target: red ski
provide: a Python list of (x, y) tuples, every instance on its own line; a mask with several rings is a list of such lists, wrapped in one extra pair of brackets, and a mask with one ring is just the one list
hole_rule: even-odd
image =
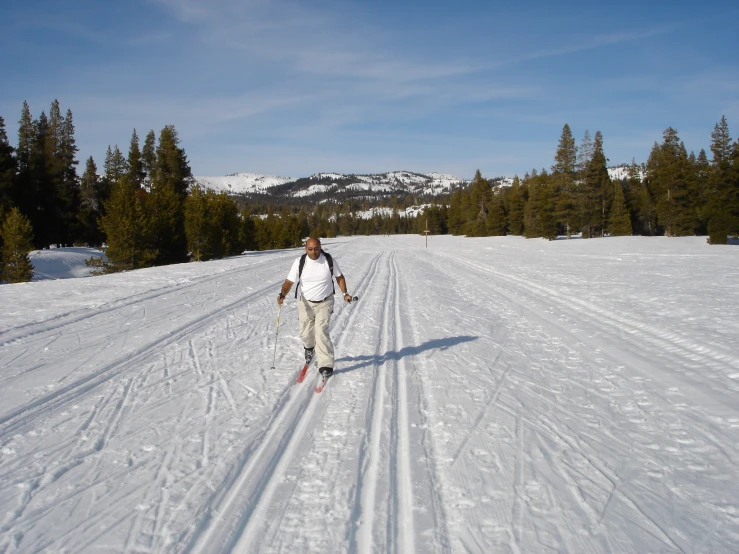
[(310, 364), (306, 363), (303, 367), (298, 376), (297, 380), (298, 384), (303, 382), (305, 378)]
[(316, 386), (314, 388), (314, 392), (317, 393), (321, 393), (325, 386), (328, 380), (328, 377), (324, 376), (322, 376), (320, 383)]

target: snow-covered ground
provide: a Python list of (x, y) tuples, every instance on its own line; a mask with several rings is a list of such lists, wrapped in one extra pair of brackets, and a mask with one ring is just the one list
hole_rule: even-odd
[[(299, 250), (253, 253), (225, 260), (148, 269), (118, 275), (0, 285), (0, 552), (402, 552), (713, 552), (736, 552), (739, 539), (739, 246), (707, 246), (704, 237), (678, 239), (633, 237), (546, 242), (540, 239), (433, 237), (410, 236), (338, 238), (324, 243), (341, 264), (357, 303), (337, 305), (331, 325), (337, 355), (335, 375), (321, 395), (314, 394), (315, 366), (304, 384), (294, 383), (302, 356), (294, 298), (285, 302), (276, 336), (277, 290)], [(276, 343), (276, 370), (270, 371)]]
[(92, 258), (100, 258), (105, 256), (100, 249), (85, 247), (68, 247), (66, 248), (52, 248), (44, 250), (37, 250), (30, 252), (29, 257), (34, 267), (34, 281), (54, 279), (62, 279), (92, 276), (92, 269), (85, 264), (85, 260)]

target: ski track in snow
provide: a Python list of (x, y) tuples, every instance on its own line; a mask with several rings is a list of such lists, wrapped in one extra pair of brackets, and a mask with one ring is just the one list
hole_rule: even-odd
[[(19, 298), (15, 312), (37, 310), (0, 334), (0, 554), (15, 552), (420, 552), (732, 552), (739, 540), (739, 406), (739, 353), (735, 346), (739, 306), (735, 285), (736, 249), (699, 249), (690, 241), (611, 240), (547, 243), (508, 237), (481, 239), (436, 237), (425, 250), (423, 236), (342, 238), (326, 241), (360, 300), (351, 306), (337, 300), (331, 330), (336, 352), (336, 372), (320, 395), (312, 391), (318, 376), (314, 362), (304, 383), (295, 383), (302, 356), (292, 295), (282, 311), (276, 371), (269, 370), (275, 343), (276, 292), (299, 250), (269, 253), (257, 258), (159, 269), (192, 274), (172, 285), (134, 286), (141, 272), (85, 280), (85, 286), (115, 278), (130, 288), (89, 309), (68, 304), (48, 313), (29, 296)], [(700, 283), (712, 270), (723, 285), (703, 294)], [(48, 282), (67, 296), (74, 294), (73, 281)]]

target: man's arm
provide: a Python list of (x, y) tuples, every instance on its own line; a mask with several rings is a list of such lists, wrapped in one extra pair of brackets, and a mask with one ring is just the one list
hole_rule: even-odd
[(278, 305), (282, 305), (285, 298), (289, 292), (293, 284), (292, 281), (286, 279), (283, 284), (280, 292), (277, 298)]
[(351, 303), (352, 299), (353, 298), (349, 295), (347, 291), (347, 287), (345, 279), (343, 275), (336, 277), (336, 280), (344, 296), (344, 300), (349, 303)]

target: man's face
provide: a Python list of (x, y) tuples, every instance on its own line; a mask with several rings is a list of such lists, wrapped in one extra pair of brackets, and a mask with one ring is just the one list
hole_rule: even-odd
[(315, 240), (309, 240), (306, 244), (306, 250), (307, 254), (312, 260), (316, 260), (320, 256), (321, 250), (321, 246), (319, 241)]

